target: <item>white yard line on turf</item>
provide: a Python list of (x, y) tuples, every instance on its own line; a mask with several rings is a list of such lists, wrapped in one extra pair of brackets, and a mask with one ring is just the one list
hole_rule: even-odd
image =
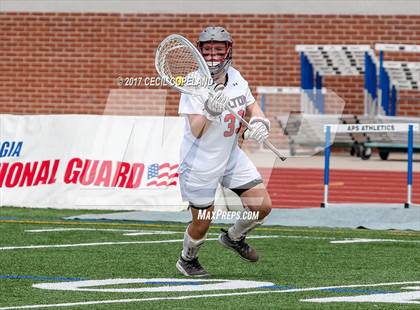
[[(183, 242), (183, 239), (170, 239), (168, 240), (157, 240), (135, 241), (102, 242), (89, 243), (67, 244), (41, 245), (17, 246), (10, 246), (0, 247), (0, 251), (10, 250), (27, 249), (55, 248), (80, 247), (110, 245), (142, 244), (147, 244), (170, 243)], [(420, 240), (411, 240), (389, 239), (359, 239), (337, 240), (331, 237), (317, 237), (305, 236), (283, 235), (262, 235), (258, 236), (247, 236), (248, 239), (276, 238), (304, 239), (325, 240), (330, 240), (330, 243), (339, 244), (363, 242), (395, 242), (416, 243), (420, 243)], [(205, 240), (212, 241), (219, 240), (217, 238), (209, 238)], [(213, 235), (218, 235), (215, 233), (209, 233)]]
[(25, 230), (25, 232), (33, 233), (54, 232), (59, 232), (80, 231), (90, 231), (111, 232), (123, 232), (128, 233), (123, 235), (143, 235), (164, 234), (171, 234), (180, 233), (182, 232), (170, 231), (165, 231), (143, 230), (139, 230), (117, 229), (107, 229), (87, 228), (48, 228), (44, 229), (37, 229)]
[[(150, 235), (175, 234), (184, 234), (184, 231), (164, 231), (144, 230), (140, 230), (118, 229), (108, 229), (86, 228), (44, 228), (42, 229), (35, 229), (25, 230), (25, 232), (32, 233), (56, 232), (60, 232), (81, 231), (89, 231), (112, 232), (123, 232), (125, 236), (129, 236)], [(218, 233), (208, 233), (208, 235), (218, 235)]]
[[(127, 236), (134, 236), (143, 235), (147, 235), (147, 233), (143, 233), (139, 232), (139, 233), (134, 232), (132, 233), (126, 233), (122, 235)], [(184, 234), (183, 230), (182, 232), (175, 232), (177, 231), (170, 232), (166, 232), (162, 231), (161, 233), (153, 233), (156, 234)], [(207, 233), (207, 235), (219, 235), (219, 233)], [(152, 234), (151, 232), (150, 235)]]
[(129, 299), (107, 300), (80, 302), (69, 303), (51, 304), (29, 305), (19, 306), (1, 307), (0, 310), (34, 309), (40, 308), (64, 307), (103, 304), (130, 303), (136, 302), (168, 300), (184, 300), (202, 298), (249, 295), (277, 293), (290, 293), (299, 292), (316, 291), (333, 289), (367, 287), (390, 286), (399, 285), (416, 284), (420, 284), (420, 281), (412, 281), (408, 282), (400, 282), (382, 283), (370, 284), (350, 285), (336, 286), (320, 287), (302, 288), (279, 290), (257, 291), (240, 292), (236, 293), (232, 292), (229, 293), (194, 295), (167, 297), (155, 297), (151, 298)]
[[(37, 233), (48, 232), (57, 232), (76, 231), (100, 231), (121, 232), (143, 232), (144, 230), (121, 229), (108, 229), (88, 228), (45, 228), (43, 229), (35, 229), (25, 230), (25, 232)], [(151, 230), (150, 230), (149, 232), (156, 232)]]
[(360, 243), (364, 243), (383, 242), (389, 242), (408, 243), (420, 243), (420, 240), (413, 240), (393, 239), (371, 239), (357, 238), (353, 238), (355, 239), (336, 240), (330, 241), (330, 243), (335, 244), (343, 244)]
[[(14, 246), (0, 247), (0, 250), (6, 250), (29, 249), (52, 248), (82, 247), (90, 246), (113, 245), (139, 244), (149, 244), (166, 243), (170, 243), (183, 242), (183, 239), (171, 239), (169, 240), (152, 240), (144, 241), (110, 242), (85, 243), (73, 244), (65, 244), (45, 245), (41, 245), (19, 246)], [(278, 238), (278, 235), (272, 235), (270, 236), (250, 236), (247, 238), (251, 239), (274, 238)], [(208, 238), (207, 241), (213, 241), (218, 240), (218, 238)]]

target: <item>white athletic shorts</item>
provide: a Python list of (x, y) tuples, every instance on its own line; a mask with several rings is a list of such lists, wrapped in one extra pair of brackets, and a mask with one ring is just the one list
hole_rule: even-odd
[(225, 172), (218, 176), (211, 175), (210, 173), (206, 174), (205, 172), (195, 173), (193, 170), (187, 169), (181, 172), (179, 177), (182, 199), (199, 208), (204, 208), (212, 205), (215, 199), (215, 194), (219, 184), (227, 188), (232, 189), (250, 188), (258, 184), (263, 182), (260, 174), (253, 163), (239, 147), (233, 150), (226, 166)]

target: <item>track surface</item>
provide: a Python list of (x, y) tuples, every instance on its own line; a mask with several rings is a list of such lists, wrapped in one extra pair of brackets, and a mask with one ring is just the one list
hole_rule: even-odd
[[(405, 172), (342, 170), (330, 170), (330, 179), (329, 202), (334, 203), (402, 203), (406, 202), (407, 190), (407, 176)], [(268, 190), (275, 208), (296, 208), (319, 207), (323, 199), (323, 169), (308, 169), (274, 168), (269, 178), (269, 169), (260, 169), (265, 180), (268, 180)], [(413, 194), (412, 199), (413, 203), (420, 203), (420, 173), (413, 173)]]

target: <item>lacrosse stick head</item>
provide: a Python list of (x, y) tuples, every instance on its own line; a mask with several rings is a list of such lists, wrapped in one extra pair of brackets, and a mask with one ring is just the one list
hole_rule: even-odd
[(210, 71), (203, 57), (192, 43), (182, 36), (177, 34), (172, 34), (162, 41), (157, 49), (155, 59), (155, 66), (158, 73), (165, 82), (173, 88), (183, 93), (196, 96), (204, 95), (208, 94), (210, 88), (213, 83)]

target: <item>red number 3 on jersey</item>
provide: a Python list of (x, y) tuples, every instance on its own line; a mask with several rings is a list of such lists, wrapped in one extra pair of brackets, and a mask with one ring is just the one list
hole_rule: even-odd
[[(224, 137), (229, 137), (233, 135), (235, 133), (236, 135), (239, 131), (241, 127), (241, 123), (239, 123), (239, 126), (238, 126), (235, 131), (236, 120), (235, 116), (232, 114), (226, 114), (224, 118), (224, 122), (227, 123), (228, 131), (227, 129), (224, 133)], [(241, 110), (237, 113), (242, 117), (244, 117), (245, 111), (243, 110)]]

